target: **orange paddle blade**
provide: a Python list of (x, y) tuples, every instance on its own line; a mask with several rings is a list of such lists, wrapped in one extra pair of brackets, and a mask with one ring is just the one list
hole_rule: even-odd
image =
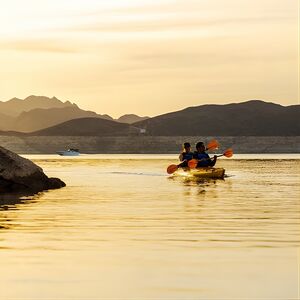
[(177, 172), (178, 166), (174, 164), (173, 164), (169, 166), (168, 165), (167, 172), (169, 174), (171, 174), (175, 172), (176, 170)]
[(206, 149), (209, 150), (215, 150), (219, 148), (219, 144), (217, 140), (213, 140), (211, 141), (207, 144), (207, 145)]
[(230, 148), (228, 149), (222, 154), (228, 158), (232, 157), (233, 155), (233, 150)]
[(189, 168), (193, 169), (197, 167), (198, 161), (199, 160), (193, 159), (189, 161), (188, 164)]

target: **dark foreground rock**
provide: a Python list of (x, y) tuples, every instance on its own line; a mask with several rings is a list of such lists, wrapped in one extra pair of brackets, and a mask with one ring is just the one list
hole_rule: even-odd
[(0, 193), (10, 193), (23, 192), (36, 193), (45, 190), (53, 189), (57, 189), (65, 186), (64, 182), (57, 178), (50, 178), (45, 175), (42, 169), (31, 161), (20, 156), (0, 146)]

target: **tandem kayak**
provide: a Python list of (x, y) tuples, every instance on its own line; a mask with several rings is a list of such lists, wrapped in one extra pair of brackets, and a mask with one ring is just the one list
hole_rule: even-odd
[(180, 176), (196, 178), (200, 178), (219, 179), (223, 179), (225, 174), (225, 169), (221, 168), (205, 167), (201, 168), (193, 169), (178, 169), (174, 174), (174, 176)]

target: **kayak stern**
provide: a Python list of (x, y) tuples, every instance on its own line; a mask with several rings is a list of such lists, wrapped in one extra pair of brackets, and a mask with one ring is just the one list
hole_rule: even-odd
[(225, 170), (224, 168), (220, 168), (204, 167), (206, 168), (188, 169), (180, 169), (174, 173), (174, 176), (180, 176), (197, 178), (220, 179), (224, 179), (225, 174)]

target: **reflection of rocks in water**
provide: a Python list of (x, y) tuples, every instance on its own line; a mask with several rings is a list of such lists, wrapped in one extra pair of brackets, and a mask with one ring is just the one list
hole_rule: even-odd
[(43, 170), (31, 161), (20, 156), (0, 146), (0, 193), (36, 193), (45, 190), (53, 189), (57, 189), (65, 186), (64, 182), (57, 178), (50, 178), (44, 174)]
[(10, 194), (0, 194), (0, 210), (7, 210), (16, 206), (14, 205), (26, 203), (26, 201), (29, 201), (35, 198), (33, 193), (14, 193)]
[(14, 228), (17, 226), (16, 224), (12, 225), (12, 221), (11, 217), (10, 212), (11, 211), (17, 210), (19, 205), (26, 205), (27, 203), (31, 203), (36, 201), (37, 199), (41, 197), (43, 193), (34, 194), (26, 193), (14, 193), (12, 194), (0, 194), (0, 231), (2, 230)]

